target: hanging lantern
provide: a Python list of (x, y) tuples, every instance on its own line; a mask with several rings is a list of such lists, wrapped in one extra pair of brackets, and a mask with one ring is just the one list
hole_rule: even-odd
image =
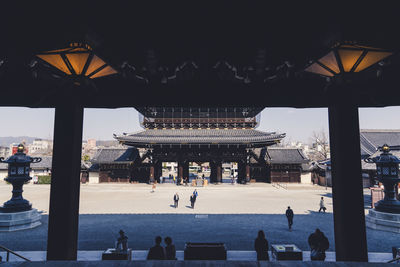
[(353, 43), (338, 43), (324, 56), (317, 60), (312, 62), (305, 70), (305, 71), (329, 77), (333, 77), (343, 73), (358, 73), (368, 68), (393, 54), (393, 53), (387, 50), (365, 46), (358, 45)]
[(71, 43), (70, 47), (62, 49), (48, 51), (37, 54), (36, 56), (47, 63), (69, 76), (79, 76), (88, 78), (93, 79), (110, 75), (118, 73), (118, 72), (99, 57), (95, 55), (91, 47), (85, 44), (81, 43)]

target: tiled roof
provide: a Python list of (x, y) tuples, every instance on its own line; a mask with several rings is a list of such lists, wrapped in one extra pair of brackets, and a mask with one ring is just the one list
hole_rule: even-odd
[(293, 148), (268, 148), (267, 152), (268, 154), (269, 159), (272, 164), (300, 164), (307, 163), (309, 162), (308, 158), (304, 155), (301, 149)]
[(204, 144), (235, 144), (258, 143), (256, 144), (265, 143), (273, 143), (280, 140), (285, 137), (285, 134), (269, 133), (251, 129), (171, 129), (149, 129), (136, 133), (117, 136), (115, 138), (120, 141), (127, 144)]
[(400, 145), (400, 130), (360, 130), (360, 136), (361, 156), (368, 156), (374, 154), (381, 145), (387, 144), (390, 146), (396, 146)]
[(133, 148), (105, 148), (98, 150), (91, 161), (94, 164), (104, 163), (117, 162), (125, 162), (129, 161), (129, 162), (133, 161), (137, 157), (138, 153), (137, 149)]
[[(52, 165), (52, 157), (50, 156), (43, 156), (41, 161), (37, 163), (33, 163), (30, 165), (31, 169), (35, 170), (36, 169), (51, 169)], [(6, 163), (0, 163), (0, 169), (8, 169), (8, 164)]]

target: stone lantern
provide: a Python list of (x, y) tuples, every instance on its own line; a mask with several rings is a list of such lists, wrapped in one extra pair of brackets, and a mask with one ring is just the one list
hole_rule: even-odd
[(375, 163), (376, 165), (377, 176), (379, 181), (384, 185), (384, 199), (379, 201), (375, 206), (375, 210), (382, 212), (392, 213), (396, 213), (400, 214), (400, 202), (396, 198), (396, 190), (397, 185), (400, 181), (399, 176), (399, 167), (400, 159), (390, 153), (389, 154), (390, 149), (388, 145), (384, 144), (381, 149), (382, 153), (378, 156), (373, 158), (369, 158), (365, 159), (365, 162), (370, 163)]
[(22, 195), (23, 190), (22, 189), (25, 183), (32, 179), (29, 175), (31, 163), (37, 163), (41, 161), (41, 158), (27, 156), (24, 152), (24, 147), (21, 143), (18, 147), (17, 153), (5, 160), (2, 158), (0, 158), (0, 162), (8, 163), (8, 177), (5, 178), (5, 181), (11, 183), (13, 187), (12, 194), (12, 198), (3, 204), (0, 208), (0, 212), (5, 213), (11, 213), (27, 211), (31, 210), (32, 206), (29, 201), (23, 198)]

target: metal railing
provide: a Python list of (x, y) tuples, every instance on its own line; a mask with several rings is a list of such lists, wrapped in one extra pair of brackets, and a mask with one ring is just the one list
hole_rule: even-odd
[(387, 263), (391, 263), (396, 262), (397, 264), (400, 260), (400, 257), (396, 257), (398, 258), (395, 258), (389, 261), (387, 261)]
[(1, 245), (0, 244), (0, 249), (4, 250), (5, 252), (6, 250), (6, 261), (7, 263), (9, 261), (9, 257), (10, 253), (26, 261), (30, 261), (28, 262), (32, 261), (19, 254)]
[(278, 189), (281, 188), (287, 190), (287, 184), (276, 183), (272, 183), (272, 186)]

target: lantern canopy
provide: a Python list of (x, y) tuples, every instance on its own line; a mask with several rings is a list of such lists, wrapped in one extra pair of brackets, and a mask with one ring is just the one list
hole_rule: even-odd
[(62, 72), (70, 76), (80, 76), (87, 77), (92, 79), (106, 76), (118, 73), (118, 72), (99, 57), (93, 53), (92, 48), (86, 44), (80, 43), (71, 43), (70, 47), (62, 49), (48, 51), (37, 54), (36, 56), (42, 60), (56, 68)]
[(306, 71), (324, 76), (331, 77), (344, 73), (355, 73), (360, 72), (393, 54), (393, 53), (387, 50), (365, 46), (358, 45), (354, 43), (338, 43), (323, 57), (311, 63), (305, 70)]

